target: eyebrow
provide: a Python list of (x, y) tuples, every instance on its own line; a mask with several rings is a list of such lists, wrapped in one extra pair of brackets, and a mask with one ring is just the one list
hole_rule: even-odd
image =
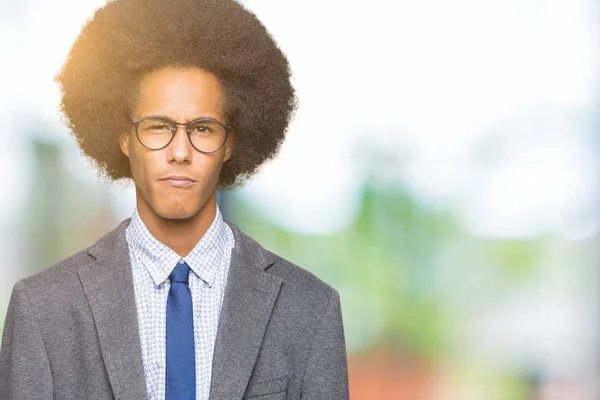
[(228, 125), (224, 122), (222, 122), (217, 118), (209, 116), (201, 116), (195, 117), (186, 122), (180, 122), (173, 118), (165, 115), (155, 114), (149, 114), (136, 119), (134, 122), (146, 118), (154, 117), (157, 118), (163, 118), (174, 122), (177, 124), (182, 125), (186, 125), (192, 122), (194, 122), (200, 120), (211, 120), (219, 122)]

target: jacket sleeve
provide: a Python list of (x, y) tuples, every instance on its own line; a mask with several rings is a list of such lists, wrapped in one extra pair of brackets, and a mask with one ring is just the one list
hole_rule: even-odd
[(302, 399), (310, 400), (317, 399), (326, 399), (347, 400), (349, 396), (348, 381), (347, 358), (339, 294), (336, 289), (332, 289), (328, 304), (317, 328), (310, 353), (302, 386)]
[(35, 317), (24, 286), (23, 282), (19, 281), (14, 285), (11, 296), (6, 317), (0, 352), (0, 399), (6, 400), (31, 399), (53, 399), (53, 386), (50, 366), (40, 329), (36, 322)]

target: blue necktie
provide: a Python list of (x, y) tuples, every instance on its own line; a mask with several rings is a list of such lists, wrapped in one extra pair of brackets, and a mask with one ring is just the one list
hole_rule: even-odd
[(181, 262), (174, 268), (169, 277), (171, 284), (167, 301), (166, 326), (166, 393), (165, 400), (195, 400), (196, 393), (195, 356), (194, 340), (193, 311), (191, 292), (188, 283), (190, 268), (185, 262)]

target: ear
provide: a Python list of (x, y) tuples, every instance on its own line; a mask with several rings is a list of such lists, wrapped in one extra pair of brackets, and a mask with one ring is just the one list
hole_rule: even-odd
[(224, 162), (230, 159), (233, 150), (234, 144), (234, 133), (235, 132), (231, 131), (228, 136), (225, 146)]
[(122, 152), (128, 157), (129, 157), (129, 139), (130, 135), (125, 132), (123, 132), (119, 134), (118, 138), (120, 147)]

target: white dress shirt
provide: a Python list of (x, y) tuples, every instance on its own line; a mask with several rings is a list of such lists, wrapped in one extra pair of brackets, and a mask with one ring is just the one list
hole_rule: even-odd
[(169, 276), (173, 268), (182, 260), (190, 266), (189, 285), (192, 296), (194, 323), (196, 372), (196, 400), (209, 399), (213, 354), (224, 291), (228, 273), (231, 253), (234, 243), (234, 237), (230, 227), (224, 222), (218, 206), (216, 216), (208, 230), (187, 256), (183, 258), (153, 236), (140, 218), (136, 207), (126, 232), (126, 239), (128, 243), (132, 269), (144, 367), (149, 400), (163, 400), (165, 396), (166, 356), (166, 311), (167, 297), (170, 287)]

